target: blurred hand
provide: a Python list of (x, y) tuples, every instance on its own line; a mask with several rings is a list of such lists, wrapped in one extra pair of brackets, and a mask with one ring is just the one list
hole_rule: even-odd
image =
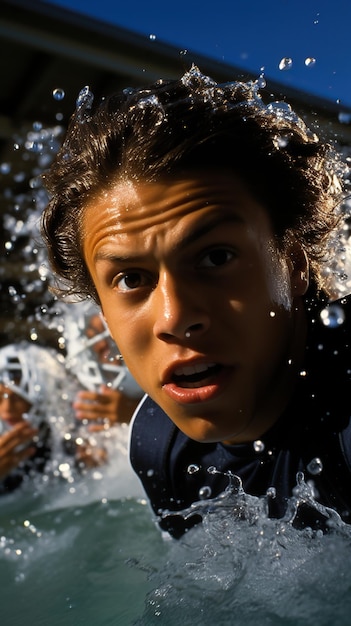
[(89, 469), (101, 466), (105, 464), (108, 460), (108, 456), (107, 452), (104, 448), (94, 445), (90, 445), (87, 441), (77, 446), (76, 453), (76, 461), (78, 465)]
[(36, 448), (34, 445), (30, 445), (33, 441), (33, 437), (39, 432), (28, 423), (29, 422), (23, 421), (12, 427), (11, 430), (0, 436), (0, 479), (3, 479), (23, 461), (34, 455)]
[[(111, 426), (117, 423), (129, 423), (134, 412), (139, 402), (139, 399), (129, 398), (121, 392), (102, 385), (99, 392), (79, 391), (73, 406), (77, 420), (86, 420), (90, 422), (89, 431), (96, 431), (105, 429), (106, 425)], [(106, 423), (97, 423), (102, 421)]]

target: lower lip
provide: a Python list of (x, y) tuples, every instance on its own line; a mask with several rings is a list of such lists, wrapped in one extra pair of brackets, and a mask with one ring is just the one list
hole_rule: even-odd
[(223, 368), (214, 378), (213, 382), (203, 386), (194, 388), (186, 388), (178, 386), (174, 383), (168, 383), (163, 385), (163, 389), (168, 396), (173, 400), (181, 404), (193, 404), (205, 402), (212, 400), (222, 393), (228, 382), (231, 370), (230, 368)]

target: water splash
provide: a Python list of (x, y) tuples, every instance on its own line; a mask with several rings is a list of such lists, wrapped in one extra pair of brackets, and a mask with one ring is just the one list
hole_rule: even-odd
[[(349, 592), (351, 581), (348, 562), (351, 543), (351, 528), (342, 522), (335, 512), (318, 504), (302, 474), (298, 474), (296, 486), (285, 519), (269, 519), (267, 512), (267, 501), (275, 496), (275, 490), (268, 490), (266, 497), (258, 498), (245, 493), (239, 478), (228, 472), (228, 488), (220, 496), (209, 501), (196, 503), (181, 513), (185, 517), (196, 512), (203, 516), (203, 522), (192, 529), (179, 540), (170, 544), (166, 562), (163, 558), (149, 578), (155, 587), (148, 596), (144, 615), (135, 623), (139, 626), (155, 624), (160, 620), (170, 626), (178, 624), (180, 619), (187, 624), (194, 626), (212, 625), (215, 620), (223, 626), (232, 626), (235, 615), (235, 625), (277, 624), (292, 623), (296, 626), (313, 626), (318, 614), (318, 625), (329, 626), (330, 622), (347, 626), (351, 602)], [(299, 508), (308, 505), (324, 516), (328, 524), (328, 532), (306, 528), (299, 530), (292, 525)], [(218, 472), (213, 466), (209, 472)]]
[(85, 120), (89, 118), (89, 115), (93, 105), (94, 98), (94, 94), (90, 90), (89, 86), (84, 86), (80, 91), (76, 100), (76, 109), (75, 116), (78, 122), (84, 123)]
[[(211, 516), (228, 518), (228, 522), (233, 522), (238, 519), (248, 519), (252, 522), (266, 521), (269, 517), (269, 499), (276, 496), (276, 492), (269, 489), (264, 497), (251, 496), (244, 491), (240, 477), (230, 472), (223, 473), (213, 466), (206, 470), (211, 474), (221, 474), (228, 477), (228, 486), (223, 492), (213, 499), (196, 501), (189, 508), (179, 511), (164, 511), (160, 519), (166, 519), (171, 516), (178, 515), (186, 520), (195, 515), (201, 515), (206, 526), (210, 525)], [(296, 477), (296, 484), (292, 496), (288, 501), (285, 515), (282, 522), (287, 525), (293, 525), (302, 507), (308, 507), (312, 513), (323, 519), (325, 528), (334, 530), (351, 539), (351, 527), (343, 522), (336, 511), (319, 503), (315, 498), (313, 486), (306, 482), (303, 473), (299, 472)], [(323, 468), (320, 459), (316, 458), (311, 460), (309, 467), (310, 473), (315, 475), (320, 473)], [(191, 465), (192, 471), (197, 471), (197, 465)]]

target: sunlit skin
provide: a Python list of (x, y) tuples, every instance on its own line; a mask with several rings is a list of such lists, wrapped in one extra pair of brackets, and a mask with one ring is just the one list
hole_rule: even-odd
[(257, 439), (275, 422), (286, 405), (293, 390), (295, 375), (304, 348), (305, 324), (301, 299), (307, 288), (307, 261), (299, 245), (293, 243), (286, 258), (282, 257), (275, 244), (268, 214), (232, 174), (207, 172), (150, 183), (122, 181), (99, 195), (86, 206), (83, 221), (83, 254), (96, 288), (107, 324), (132, 374), (142, 388), (155, 400), (186, 435), (201, 442), (219, 441), (241, 443)]
[(10, 388), (0, 383), (0, 418), (10, 429), (0, 436), (0, 479), (5, 477), (23, 461), (29, 458), (34, 454), (36, 450), (35, 446), (30, 445), (38, 431), (30, 425), (28, 421), (24, 419), (24, 414), (30, 410), (31, 405), (23, 398)]

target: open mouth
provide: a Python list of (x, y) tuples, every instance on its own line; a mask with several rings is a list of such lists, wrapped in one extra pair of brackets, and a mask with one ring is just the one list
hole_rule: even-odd
[(172, 376), (172, 382), (178, 386), (184, 388), (195, 388), (210, 384), (212, 379), (221, 371), (222, 367), (221, 365), (213, 363), (203, 363), (177, 368)]

